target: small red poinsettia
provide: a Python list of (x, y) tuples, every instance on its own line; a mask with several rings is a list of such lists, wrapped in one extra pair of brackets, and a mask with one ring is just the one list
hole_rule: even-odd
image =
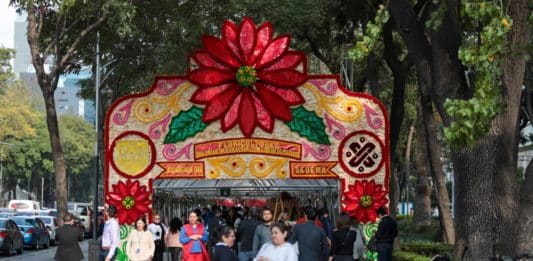
[(108, 193), (107, 198), (108, 204), (115, 206), (118, 211), (117, 216), (120, 224), (132, 224), (138, 217), (143, 215), (150, 210), (148, 206), (152, 203), (149, 198), (150, 194), (147, 190), (147, 186), (141, 186), (139, 181), (132, 182), (128, 179), (125, 183), (120, 181), (116, 184), (112, 185), (113, 192)]
[(305, 55), (299, 52), (288, 50), (290, 42), (290, 37), (286, 35), (273, 38), (273, 31), (271, 23), (266, 22), (257, 27), (249, 17), (245, 17), (240, 26), (230, 21), (225, 21), (223, 26), (221, 39), (213, 36), (206, 36), (202, 38), (204, 48), (193, 53), (191, 57), (199, 67), (189, 73), (189, 80), (199, 87), (190, 99), (193, 103), (206, 105), (202, 119), (205, 123), (220, 119), (222, 132), (233, 128), (238, 122), (243, 135), (250, 137), (257, 125), (267, 132), (272, 133), (275, 118), (285, 121), (290, 121), (292, 117), (290, 106), (299, 105), (306, 101), (296, 88), (307, 80), (306, 72), (300, 72), (297, 67), (305, 60)]
[(376, 210), (380, 207), (386, 205), (389, 199), (386, 198), (387, 192), (381, 184), (377, 184), (374, 180), (367, 181), (368, 180), (356, 181), (354, 185), (348, 185), (348, 192), (345, 192), (343, 202), (345, 211), (351, 216), (355, 217), (358, 221), (362, 223), (375, 222), (377, 218)]

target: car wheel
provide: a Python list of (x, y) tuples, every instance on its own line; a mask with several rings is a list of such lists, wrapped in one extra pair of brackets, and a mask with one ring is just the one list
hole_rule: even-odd
[(6, 254), (8, 256), (12, 256), (13, 250), (13, 243), (11, 243), (13, 242), (9, 243)]
[(24, 249), (24, 244), (22, 239), (20, 245), (19, 249), (17, 249), (17, 254), (22, 254)]
[(46, 244), (44, 246), (45, 249), (48, 249), (50, 246), (50, 241), (49, 237), (46, 241)]

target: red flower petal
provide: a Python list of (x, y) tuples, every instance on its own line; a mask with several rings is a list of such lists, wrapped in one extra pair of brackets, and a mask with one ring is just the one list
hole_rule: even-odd
[(243, 22), (241, 24), (241, 28), (239, 36), (239, 44), (242, 62), (246, 63), (249, 59), (254, 47), (255, 43), (255, 25), (252, 20), (248, 17), (245, 17)]
[(265, 88), (257, 88), (257, 92), (263, 104), (267, 107), (268, 111), (276, 117), (284, 121), (290, 121), (292, 118), (292, 114), (289, 107), (283, 100), (280, 96), (272, 92)]
[(293, 69), (297, 67), (304, 59), (304, 55), (298, 52), (292, 51), (287, 51), (285, 55), (282, 56), (279, 60), (272, 64), (262, 69), (266, 71), (268, 70), (287, 69)]
[(369, 221), (374, 222), (375, 222), (377, 218), (377, 214), (373, 209), (372, 211), (368, 211), (367, 216)]
[(258, 77), (260, 81), (281, 87), (293, 88), (301, 85), (307, 81), (306, 75), (302, 73), (295, 70), (287, 69), (280, 69), (282, 70), (268, 71), (258, 71)]
[(141, 212), (148, 212), (150, 210), (147, 205), (141, 204), (136, 203), (135, 205), (135, 209), (136, 209)]
[(376, 181), (372, 180), (371, 181), (365, 184), (364, 183), (365, 187), (364, 193), (367, 195), (373, 195), (375, 190), (375, 182)]
[(362, 182), (356, 182), (354, 188), (355, 193), (358, 195), (363, 195), (364, 193), (364, 183), (366, 183), (366, 181)]
[(223, 119), (221, 121), (221, 128), (223, 132), (225, 132), (230, 129), (234, 127), (237, 123), (237, 121), (239, 118), (239, 109), (241, 101), (242, 94), (240, 94), (234, 99), (233, 103), (229, 109), (225, 114)]
[(118, 186), (118, 190), (119, 194), (123, 197), (130, 195), (128, 189), (125, 184), (121, 181), (119, 181)]
[(200, 104), (204, 104), (209, 102), (214, 97), (224, 91), (232, 85), (232, 82), (227, 84), (214, 86), (210, 87), (202, 88), (198, 88), (192, 96), (191, 95), (190, 101), (194, 103)]
[(241, 130), (246, 137), (250, 137), (253, 132), (255, 127), (256, 113), (253, 102), (250, 92), (250, 88), (243, 88), (241, 102), (239, 109), (239, 123)]
[(238, 37), (239, 27), (234, 23), (230, 21), (226, 20), (223, 25), (222, 32), (222, 38), (234, 55), (240, 60), (240, 56), (237, 43), (238, 41)]
[(235, 78), (235, 74), (230, 71), (225, 71), (213, 68), (207, 67), (202, 67), (192, 71), (189, 75), (189, 80), (193, 83), (200, 86), (205, 87), (214, 86), (229, 82)]
[(235, 57), (228, 49), (223, 41), (215, 37), (207, 35), (201, 38), (203, 42), (206, 50), (208, 51), (210, 55), (222, 63), (226, 64), (234, 68), (239, 68), (241, 65), (239, 61)]
[(202, 119), (205, 122), (209, 122), (219, 117), (225, 113), (231, 105), (233, 101), (240, 91), (240, 87), (231, 87), (225, 91), (213, 98), (212, 102), (207, 105), (204, 111)]
[(258, 70), (260, 69), (279, 58), (288, 48), (290, 41), (290, 37), (288, 36), (282, 36), (273, 40), (266, 48), (264, 52), (256, 66)]
[(130, 191), (131, 195), (136, 195), (136, 194), (138, 191), (140, 186), (140, 182), (138, 181), (136, 181), (132, 183), (130, 187)]
[(114, 201), (117, 202), (121, 202), (121, 201), (123, 197), (115, 193), (109, 193), (108, 196), (109, 199)]
[(256, 36), (256, 41), (255, 45), (254, 50), (251, 57), (248, 59), (247, 64), (249, 65), (253, 65), (264, 51), (269, 42), (271, 41), (273, 32), (272, 26), (270, 22), (265, 22), (257, 29)]
[(145, 192), (146, 193), (141, 193), (135, 196), (134, 199), (136, 202), (140, 201), (144, 201), (149, 198), (149, 193)]
[(304, 97), (302, 96), (298, 90), (294, 89), (280, 88), (273, 86), (264, 84), (263, 86), (266, 88), (282, 97), (285, 102), (291, 106), (303, 104), (305, 101)]
[(268, 111), (263, 105), (259, 98), (257, 97), (255, 93), (252, 94), (252, 95), (255, 106), (257, 113), (257, 119), (259, 124), (262, 129), (269, 133), (272, 133), (274, 125), (274, 121), (271, 114)]
[(358, 204), (348, 204), (345, 209), (345, 211), (350, 212), (351, 212), (358, 208)]
[(208, 52), (204, 50), (198, 50), (191, 55), (191, 58), (202, 67), (208, 67), (217, 68), (223, 70), (230, 70), (230, 67), (218, 62), (219, 61), (214, 60)]

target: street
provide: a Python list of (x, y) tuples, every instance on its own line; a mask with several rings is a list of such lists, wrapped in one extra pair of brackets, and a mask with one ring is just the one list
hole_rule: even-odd
[[(48, 249), (34, 250), (29, 249), (25, 249), (22, 255), (14, 255), (10, 257), (5, 256), (5, 254), (0, 254), (0, 260), (13, 260), (36, 261), (45, 261), (54, 260), (54, 256), (57, 248), (57, 246), (52, 246)], [(88, 245), (89, 240), (85, 240), (80, 243), (84, 256), (87, 257), (88, 249)]]

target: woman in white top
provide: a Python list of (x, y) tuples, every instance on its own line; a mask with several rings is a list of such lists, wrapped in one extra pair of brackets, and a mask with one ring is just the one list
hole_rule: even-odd
[(155, 247), (154, 241), (151, 232), (147, 231), (147, 226), (144, 217), (140, 217), (135, 221), (136, 229), (132, 231), (129, 235), (127, 240), (126, 253), (130, 261), (148, 261), (152, 259), (154, 253)]
[(254, 261), (298, 261), (298, 256), (295, 247), (291, 244), (285, 241), (288, 234), (286, 225), (281, 223), (276, 223), (271, 226), (272, 242), (266, 243), (262, 246), (257, 255)]

